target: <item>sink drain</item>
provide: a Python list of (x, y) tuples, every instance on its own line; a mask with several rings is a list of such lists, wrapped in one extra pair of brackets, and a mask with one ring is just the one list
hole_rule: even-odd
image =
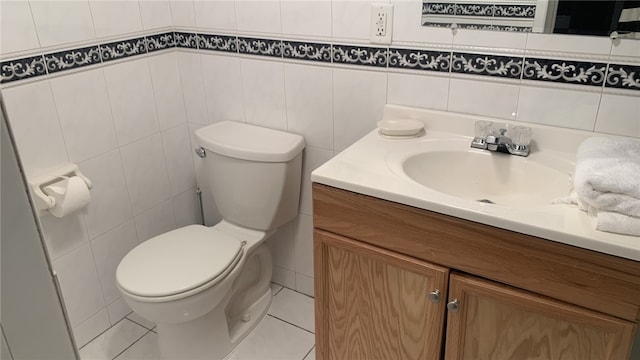
[(494, 204), (496, 203), (488, 199), (478, 199), (480, 200), (476, 200), (476, 201), (484, 203), (493, 204)]

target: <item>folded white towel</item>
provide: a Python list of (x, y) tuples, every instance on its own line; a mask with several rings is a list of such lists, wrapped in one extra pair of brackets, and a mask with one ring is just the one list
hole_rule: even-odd
[(582, 208), (588, 205), (600, 211), (616, 212), (629, 216), (640, 218), (640, 141), (621, 139), (613, 139), (594, 137), (586, 140), (581, 144), (578, 150), (576, 168), (573, 181), (574, 188)]
[(602, 231), (631, 235), (640, 236), (640, 218), (626, 215), (614, 212), (602, 211), (598, 211), (596, 216), (597, 222), (596, 229)]

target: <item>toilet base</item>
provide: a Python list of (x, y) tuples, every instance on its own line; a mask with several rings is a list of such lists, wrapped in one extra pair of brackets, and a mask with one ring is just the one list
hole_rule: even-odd
[[(265, 316), (270, 306), (272, 299), (271, 288), (267, 287), (266, 292), (243, 314), (246, 321), (240, 318), (229, 322), (223, 309), (215, 309), (209, 313), (195, 320), (178, 324), (157, 324), (158, 344), (162, 358), (168, 360), (182, 359), (189, 360), (221, 360), (227, 355), (250, 333)], [(227, 324), (231, 327), (228, 328), (219, 324)]]

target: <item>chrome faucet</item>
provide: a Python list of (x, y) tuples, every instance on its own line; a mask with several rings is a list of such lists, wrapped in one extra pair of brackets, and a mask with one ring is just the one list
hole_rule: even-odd
[(531, 140), (532, 134), (531, 128), (522, 126), (515, 126), (509, 129), (509, 132), (513, 134), (511, 137), (505, 135), (508, 130), (502, 127), (497, 130), (492, 130), (494, 124), (488, 121), (477, 121), (475, 125), (476, 134), (471, 144), (472, 148), (484, 149), (495, 152), (499, 152), (521, 156), (528, 156), (530, 151), (529, 144)]

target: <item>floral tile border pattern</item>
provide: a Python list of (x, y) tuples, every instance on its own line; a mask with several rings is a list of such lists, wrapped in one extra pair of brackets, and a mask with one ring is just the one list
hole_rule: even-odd
[(528, 80), (634, 90), (640, 90), (640, 65), (634, 65), (547, 58), (534, 58), (492, 54), (469, 53), (418, 48), (383, 47), (302, 41), (187, 32), (164, 32), (144, 36), (60, 51), (2, 61), (0, 65), (0, 84), (8, 83), (131, 57), (168, 49), (183, 48), (251, 56), (263, 56), (285, 60), (305, 61), (328, 64), (336, 64), (379, 69), (413, 70), (495, 77), (516, 80)]

